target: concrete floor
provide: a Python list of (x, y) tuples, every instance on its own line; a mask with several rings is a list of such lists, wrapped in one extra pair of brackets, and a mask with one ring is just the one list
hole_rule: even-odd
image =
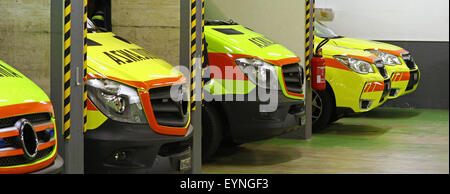
[(333, 174), (402, 173), (410, 174), (425, 173), (449, 173), (449, 110), (426, 110), (410, 109), (380, 108), (369, 112), (349, 118), (341, 119), (322, 132), (314, 134), (312, 140), (306, 141), (289, 138), (279, 138), (242, 145), (234, 148), (221, 148), (216, 156), (209, 162), (203, 165), (203, 173), (260, 174)]

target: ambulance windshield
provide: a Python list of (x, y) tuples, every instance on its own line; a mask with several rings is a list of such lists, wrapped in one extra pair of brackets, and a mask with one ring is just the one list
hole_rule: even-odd
[(336, 38), (341, 38), (342, 36), (337, 35), (335, 32), (323, 24), (319, 22), (316, 21), (315, 24), (315, 34), (320, 37), (323, 38), (327, 38), (331, 39)]

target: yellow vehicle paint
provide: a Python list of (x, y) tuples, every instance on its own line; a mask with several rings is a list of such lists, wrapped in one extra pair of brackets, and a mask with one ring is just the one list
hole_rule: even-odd
[[(380, 86), (382, 89), (375, 90), (376, 86), (373, 86), (372, 90), (365, 88), (370, 84), (379, 84), (384, 85), (385, 78), (380, 75), (379, 71), (373, 64), (376, 57), (370, 53), (366, 52), (332, 45), (326, 45), (322, 47), (322, 54), (326, 61), (326, 79), (332, 90), (334, 92), (336, 107), (341, 107), (350, 108), (355, 112), (365, 112), (377, 107), (385, 102), (386, 99), (382, 98), (384, 86)], [(339, 55), (358, 57), (372, 64), (375, 73), (360, 74), (353, 71), (338, 61), (333, 57)], [(361, 108), (361, 100), (369, 100), (372, 102), (370, 106), (366, 108)]]
[[(293, 52), (287, 49), (283, 46), (256, 32), (252, 31), (245, 27), (241, 25), (228, 25), (224, 26), (216, 25), (205, 25), (205, 33), (209, 47), (208, 53), (226, 53), (240, 55), (251, 55), (264, 60), (270, 61), (277, 61), (284, 60), (292, 58), (298, 58)], [(234, 30), (243, 34), (227, 35), (220, 30), (230, 30), (230, 29)]]
[(88, 29), (87, 42), (88, 46), (87, 61), (87, 90), (88, 94), (87, 109), (87, 131), (84, 136), (85, 140), (85, 173), (169, 173), (189, 170), (176, 165), (183, 160), (190, 160), (191, 152), (191, 140), (193, 128), (190, 124), (189, 94), (187, 80), (179, 70), (170, 64), (139, 46), (111, 32), (103, 32), (88, 19)]
[(172, 65), (171, 65), (162, 59), (153, 55), (144, 49), (134, 44), (119, 40), (116, 35), (112, 33), (88, 33), (88, 39), (102, 45), (95, 46), (92, 44), (88, 48), (88, 67), (92, 70), (87, 73), (100, 73), (105, 76), (110, 77), (120, 78), (121, 80), (125, 80), (137, 82), (147, 82), (155, 80), (160, 80), (163, 78), (176, 78), (182, 76), (181, 72), (174, 70)]
[(58, 146), (53, 107), (49, 99), (43, 90), (22, 74), (4, 62), (0, 60), (0, 174), (11, 174), (34, 173), (45, 172), (52, 173), (57, 171), (61, 171), (63, 162), (57, 154), (57, 146)]
[[(216, 151), (220, 144), (242, 144), (272, 138), (300, 128), (304, 114), (304, 94), (303, 90), (304, 78), (304, 72), (300, 64), (300, 59), (290, 50), (267, 37), (250, 29), (231, 21), (210, 20), (206, 22), (205, 30), (206, 48), (211, 76), (211, 81), (204, 86), (205, 100), (202, 116), (203, 137), (202, 150), (204, 159), (211, 157)], [(264, 98), (269, 96), (260, 93), (270, 94), (270, 100)], [(208, 100), (210, 96), (215, 100)], [(267, 109), (267, 104), (272, 104)]]
[[(324, 38), (330, 38), (329, 45), (333, 45), (340, 46), (363, 51), (370, 50), (379, 50), (393, 55), (397, 57), (401, 64), (397, 65), (385, 65), (386, 70), (390, 76), (397, 79), (392, 79), (392, 89), (389, 94), (388, 99), (393, 99), (413, 92), (417, 89), (420, 78), (420, 72), (419, 67), (415, 63), (413, 59), (406, 61), (405, 59), (410, 57), (410, 53), (406, 50), (400, 47), (393, 45), (385, 43), (380, 42), (361, 39), (346, 37), (338, 36), (330, 29), (320, 22), (316, 22), (316, 31), (315, 42), (318, 43), (324, 40)], [(410, 77), (416, 79), (407, 79), (409, 74), (415, 77)], [(399, 79), (399, 73), (401, 77)]]
[[(222, 73), (227, 71), (227, 67), (234, 68), (232, 67), (238, 68), (235, 62), (236, 59), (241, 58), (254, 58), (262, 60), (271, 64), (279, 77), (278, 79), (286, 97), (300, 100), (304, 99), (303, 92), (296, 94), (288, 92), (284, 85), (282, 73), (282, 66), (290, 64), (297, 64), (301, 61), (294, 53), (283, 46), (271, 40), (263, 35), (253, 31), (241, 25), (235, 24), (231, 25), (205, 25), (205, 34), (208, 46), (208, 54), (211, 66)], [(213, 80), (226, 80), (219, 83), (226, 83), (230, 80), (241, 82), (244, 77), (241, 70), (237, 69), (237, 74), (242, 75), (242, 78), (226, 78), (225, 75), (219, 76), (220, 78), (215, 77), (214, 70), (211, 70)], [(238, 85), (238, 89), (244, 94), (249, 93), (257, 87), (253, 83), (249, 82), (244, 84)], [(230, 91), (231, 90), (224, 85), (224, 92)], [(248, 88), (244, 89), (239, 87), (243, 87), (248, 85)], [(226, 95), (228, 93), (223, 93), (222, 95)], [(208, 85), (206, 89), (210, 88)]]
[[(88, 48), (88, 78), (99, 78), (110, 79), (136, 88), (137, 90), (145, 92), (152, 88), (156, 88), (186, 81), (181, 72), (174, 69), (174, 67), (162, 59), (153, 55), (144, 49), (134, 44), (127, 42), (121, 38), (112, 33), (88, 33), (88, 39), (92, 44)], [(93, 130), (107, 120), (106, 116), (102, 114), (91, 104), (91, 109), (88, 109), (88, 118), (95, 118), (93, 119), (88, 119), (88, 130)], [(185, 127), (189, 126), (188, 122)]]

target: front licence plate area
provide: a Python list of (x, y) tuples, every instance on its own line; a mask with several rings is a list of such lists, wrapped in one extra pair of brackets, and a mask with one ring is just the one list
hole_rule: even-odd
[(186, 171), (191, 169), (192, 165), (192, 158), (190, 157), (183, 159), (180, 160), (179, 165), (179, 170), (182, 171)]

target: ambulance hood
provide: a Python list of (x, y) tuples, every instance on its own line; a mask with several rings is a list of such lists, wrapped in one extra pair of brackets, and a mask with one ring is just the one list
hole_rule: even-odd
[(17, 104), (29, 103), (34, 102), (41, 102), (45, 103), (50, 101), (46, 94), (43, 92), (44, 91), (22, 74), (15, 69), (8, 65), (4, 62), (0, 60), (0, 107), (5, 106)]
[(147, 89), (150, 89), (141, 85), (152, 82), (152, 83), (159, 82), (159, 80), (171, 80), (182, 79), (182, 73), (174, 68), (173, 66), (162, 59), (154, 55), (142, 48), (112, 33), (88, 33), (88, 60), (89, 76), (99, 77), (98, 75), (111, 79), (128, 83), (139, 83), (130, 85)]
[(369, 62), (374, 63), (374, 60), (378, 58), (378, 57), (373, 54), (369, 52), (364, 51), (345, 47), (328, 44), (327, 44), (320, 48), (322, 48), (322, 52), (324, 57), (329, 58), (333, 58), (333, 56), (339, 55), (350, 56), (358, 58)]
[(208, 53), (218, 53), (235, 54), (252, 56), (269, 61), (278, 61), (286, 59), (298, 58), (295, 54), (283, 46), (266, 37), (247, 28), (241, 25), (207, 25), (205, 28), (205, 34), (208, 47)]
[(392, 54), (399, 56), (403, 53), (407, 52), (407, 51), (400, 47), (393, 45), (385, 43), (380, 42), (361, 39), (353, 38), (343, 37), (341, 38), (331, 39), (329, 43), (340, 46), (356, 49), (360, 50), (373, 49), (379, 50)]

